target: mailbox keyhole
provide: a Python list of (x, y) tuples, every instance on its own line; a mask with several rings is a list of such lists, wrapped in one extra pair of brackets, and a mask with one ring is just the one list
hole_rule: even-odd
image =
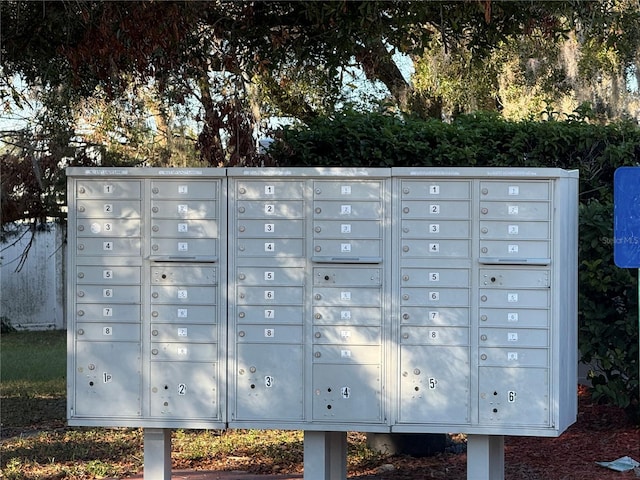
[(495, 390), (493, 393), (494, 396), (497, 396), (498, 394), (497, 390), (496, 392)]
[(496, 277), (491, 277), (491, 282), (496, 282)]
[(251, 389), (255, 389), (256, 388), (255, 384), (251, 384), (250, 387)]
[(166, 279), (167, 277), (167, 275), (166, 274), (162, 274), (161, 277), (162, 279)]
[(333, 391), (332, 390), (330, 387), (326, 390), (329, 392)]
[(330, 277), (329, 275), (325, 275), (324, 279), (327, 281), (331, 278)]
[(94, 386), (94, 382), (92, 381), (90, 381), (89, 384), (90, 386)]
[(165, 385), (164, 388), (166, 390), (170, 389), (169, 388), (168, 385)]
[(497, 413), (498, 411), (497, 407), (496, 409), (495, 407), (493, 410), (493, 413)]
[(416, 392), (419, 391), (419, 387), (417, 386), (415, 386), (414, 389)]
[(330, 405), (327, 405), (327, 408), (328, 410), (332, 409), (332, 405), (328, 404)]

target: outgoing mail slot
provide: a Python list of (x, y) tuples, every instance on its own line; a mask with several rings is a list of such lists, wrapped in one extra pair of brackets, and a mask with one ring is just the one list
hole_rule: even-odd
[(503, 289), (480, 289), (480, 306), (483, 307), (522, 308), (548, 308), (549, 304), (549, 289), (532, 289), (528, 290), (518, 289), (513, 289), (509, 290)]
[(443, 345), (464, 346), (469, 345), (469, 328), (437, 326), (401, 326), (400, 341), (403, 344), (418, 345)]
[(368, 220), (360, 221), (356, 220), (350, 221), (334, 221), (327, 220), (323, 221), (315, 221), (313, 224), (313, 236), (317, 239), (330, 238), (349, 239), (376, 238), (381, 238), (381, 230), (382, 226), (380, 221), (376, 220)]
[(432, 258), (449, 257), (468, 258), (470, 255), (471, 244), (470, 240), (448, 239), (403, 239), (401, 242), (401, 252), (403, 258)]
[(217, 188), (218, 182), (214, 181), (194, 181), (186, 180), (152, 180), (151, 185), (152, 198), (169, 199), (217, 199)]
[(372, 327), (343, 325), (337, 326), (328, 326), (322, 327), (316, 326), (313, 330), (313, 340), (314, 344), (352, 345), (377, 345), (381, 344), (381, 331), (380, 327)]
[(253, 324), (269, 322), (274, 325), (283, 324), (300, 324), (304, 322), (304, 314), (302, 306), (270, 305), (262, 305), (256, 306), (244, 305), (237, 309), (237, 323), (242, 324)]
[(217, 314), (215, 306), (205, 305), (157, 305), (153, 304), (151, 313), (152, 321), (156, 322), (171, 323), (183, 323), (187, 322), (191, 324), (197, 323), (200, 324), (217, 324)]
[(455, 219), (468, 220), (470, 217), (470, 205), (469, 201), (464, 201), (444, 200), (437, 198), (421, 201), (403, 201), (401, 207), (401, 214), (403, 219), (433, 219), (436, 224), (435, 219)]
[(360, 258), (381, 257), (382, 245), (380, 240), (345, 239), (339, 240), (314, 240), (313, 249), (315, 256), (323, 257), (327, 256), (333, 259), (348, 259)]
[(377, 200), (383, 196), (382, 186), (382, 182), (376, 181), (349, 181), (336, 179), (335, 181), (315, 181), (313, 189), (315, 199), (336, 199)]
[(337, 219), (344, 223), (351, 219), (382, 219), (382, 206), (380, 202), (370, 201), (353, 201), (349, 199), (344, 199), (344, 201), (315, 201), (313, 205), (314, 219)]
[(187, 363), (153, 362), (150, 368), (150, 413), (152, 417), (160, 417), (170, 419), (174, 418), (182, 420), (200, 418), (208, 420), (218, 419), (220, 413), (217, 398), (219, 391), (216, 379), (216, 363)]
[(218, 251), (218, 240), (213, 238), (206, 238), (202, 239), (192, 238), (153, 238), (151, 241), (151, 255), (154, 256), (186, 257), (205, 257), (215, 256)]
[(289, 238), (293, 237), (302, 238), (304, 235), (304, 220), (300, 219), (272, 219), (266, 218), (264, 219), (243, 219), (238, 223), (237, 230), (239, 238), (265, 238), (265, 239), (282, 237)]
[(401, 277), (402, 285), (410, 287), (417, 286), (432, 286), (436, 285), (445, 286), (465, 286), (469, 285), (470, 279), (470, 274), (468, 269), (443, 268), (439, 267), (433, 267), (429, 268), (401, 268)]
[(481, 346), (499, 346), (510, 347), (514, 346), (523, 347), (545, 347), (549, 346), (549, 332), (545, 329), (517, 328), (479, 328), (479, 342)]
[(80, 265), (76, 267), (77, 284), (98, 283), (106, 286), (111, 285), (122, 285), (131, 284), (136, 285), (140, 284), (141, 278), (140, 267), (130, 266), (90, 265)]
[(549, 220), (550, 216), (549, 212), (550, 204), (546, 202), (525, 202), (519, 201), (489, 202), (480, 202), (480, 218), (483, 220), (507, 220), (511, 222), (532, 221), (544, 221)]
[(464, 326), (469, 325), (470, 321), (470, 308), (441, 307), (441, 306), (426, 308), (422, 307), (412, 307), (402, 306), (400, 314), (402, 324), (449, 326), (455, 326), (459, 325)]
[(136, 181), (92, 180), (81, 179), (76, 184), (76, 193), (78, 199), (88, 198), (139, 199), (141, 191), (140, 182)]
[(526, 271), (515, 269), (480, 269), (480, 284), (484, 286), (509, 287), (517, 288), (520, 287), (550, 287), (550, 271), (543, 269), (527, 269)]
[(124, 218), (131, 219), (140, 218), (141, 207), (140, 201), (126, 200), (117, 200), (106, 199), (102, 200), (80, 200), (76, 202), (76, 214), (78, 219), (84, 218), (103, 219)]
[(241, 201), (237, 202), (238, 219), (241, 221), (246, 218), (256, 218), (267, 219), (271, 218), (298, 219), (304, 217), (304, 205), (302, 201), (286, 200), (273, 199), (275, 200), (253, 201), (249, 202), (245, 201)]
[(237, 326), (236, 337), (236, 341), (240, 343), (274, 343), (298, 344), (302, 343), (303, 327), (298, 325), (269, 324), (255, 325), (242, 324)]
[(152, 200), (151, 205), (151, 216), (154, 220), (158, 218), (185, 219), (214, 219), (218, 217), (217, 206), (217, 202), (213, 200), (208, 200), (185, 199), (183, 200)]
[(154, 219), (151, 228), (151, 237), (198, 238), (215, 238), (219, 237), (218, 220), (213, 220), (173, 219)]
[(154, 304), (166, 303), (181, 304), (215, 304), (217, 299), (216, 295), (217, 291), (216, 287), (192, 286), (180, 286), (158, 285), (153, 285), (151, 289), (151, 299)]
[(141, 310), (140, 305), (121, 304), (109, 303), (98, 303), (94, 304), (76, 304), (76, 321), (112, 323), (139, 323), (141, 320)]
[(480, 221), (480, 239), (501, 239), (513, 241), (526, 240), (545, 240), (550, 238), (550, 223), (547, 221)]
[(342, 307), (326, 306), (324, 307), (318, 306), (313, 307), (313, 322), (317, 325), (326, 324), (330, 325), (334, 324), (347, 325), (380, 325), (382, 321), (382, 313), (380, 308), (370, 307), (360, 307), (340, 306)]
[(377, 286), (381, 285), (381, 270), (377, 268), (314, 268), (314, 285), (334, 285), (357, 286)]
[(193, 285), (217, 285), (216, 267), (192, 266), (170, 264), (165, 266), (151, 267), (151, 279), (154, 284)]
[(436, 198), (449, 199), (466, 199), (470, 198), (470, 182), (466, 181), (450, 181), (444, 180), (422, 181), (410, 181), (404, 180), (401, 186), (402, 198), (413, 199), (432, 199)]
[(304, 287), (280, 286), (269, 286), (259, 287), (255, 287), (239, 287), (237, 290), (237, 298), (236, 300), (239, 305), (299, 305), (303, 304)]
[(304, 268), (294, 267), (259, 267), (243, 266), (237, 268), (236, 278), (239, 285), (304, 285), (305, 273)]
[(139, 342), (141, 337), (140, 328), (140, 324), (122, 323), (94, 323), (78, 322), (76, 325), (76, 337), (78, 341), (94, 341), (117, 342)]
[(547, 367), (549, 364), (549, 350), (544, 348), (489, 348), (481, 347), (479, 350), (479, 365), (484, 366), (517, 367)]
[(236, 190), (237, 196), (240, 200), (247, 199), (300, 199), (304, 197), (303, 188), (304, 184), (302, 182), (282, 181), (270, 179), (262, 181), (238, 181)]
[(113, 257), (136, 256), (140, 256), (141, 252), (141, 242), (140, 238), (104, 238), (84, 238), (78, 239), (77, 246), (77, 256), (108, 256)]
[(516, 262), (520, 259), (524, 262), (528, 259), (545, 259), (550, 257), (550, 241), (528, 241), (513, 239), (515, 240), (496, 241), (480, 240), (480, 251), (482, 257), (496, 257), (507, 260), (512, 259)]
[(512, 182), (496, 181), (484, 181), (480, 183), (480, 191), (482, 198), (493, 199), (514, 200), (549, 200), (549, 183), (546, 181), (516, 181)]
[(139, 219), (121, 219), (117, 218), (111, 219), (94, 219), (87, 218), (83, 219), (77, 219), (77, 237), (139, 237), (141, 233), (141, 225)]
[(481, 308), (479, 311), (479, 317), (482, 325), (493, 326), (501, 326), (513, 328), (521, 327), (526, 328), (547, 328), (549, 325), (549, 311), (545, 309), (518, 309), (520, 308), (511, 309), (503, 308), (499, 309)]
[(470, 222), (465, 220), (447, 220), (433, 219), (431, 220), (402, 220), (402, 228), (401, 237), (407, 239), (407, 238), (428, 239), (432, 238), (455, 239), (470, 239)]
[(81, 285), (76, 292), (76, 301), (79, 303), (97, 303), (101, 302), (118, 303), (139, 303), (141, 299), (140, 287), (128, 285)]
[(193, 343), (215, 343), (218, 341), (217, 326), (213, 325), (180, 323), (178, 324), (163, 324), (154, 322), (151, 326), (151, 340), (154, 342), (170, 342)]
[(322, 305), (347, 306), (377, 306), (381, 305), (381, 293), (379, 288), (370, 288), (358, 287), (354, 288), (346, 287), (324, 288), (316, 287), (313, 291), (313, 304), (317, 306)]
[(151, 345), (151, 361), (167, 361), (190, 362), (217, 362), (217, 344), (174, 343), (157, 343), (153, 342)]
[(313, 363), (350, 364), (380, 364), (381, 360), (381, 347), (375, 346), (340, 345), (315, 345), (313, 349)]
[(247, 238), (239, 239), (237, 243), (236, 250), (238, 257), (302, 257), (304, 254), (304, 243), (302, 238), (277, 238), (263, 237), (265, 238), (253, 239)]
[(426, 287), (424, 288), (401, 288), (401, 295), (402, 305), (413, 306), (417, 305), (434, 306), (460, 306), (462, 307), (470, 305), (469, 296), (469, 288), (462, 288)]

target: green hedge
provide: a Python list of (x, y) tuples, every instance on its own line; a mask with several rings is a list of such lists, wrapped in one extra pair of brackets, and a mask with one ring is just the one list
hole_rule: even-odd
[(506, 121), (493, 114), (478, 114), (460, 117), (451, 123), (378, 114), (365, 114), (346, 110), (328, 118), (319, 118), (304, 127), (288, 127), (277, 132), (276, 139), (269, 153), (273, 164), (280, 166), (370, 167), (471, 166), (555, 167), (580, 170), (579, 284), (579, 344), (582, 360), (594, 366), (591, 376), (594, 397), (624, 407), (633, 415), (638, 415), (638, 304), (637, 271), (617, 268), (613, 263), (613, 175), (616, 167), (640, 164), (640, 127), (630, 121), (602, 126), (589, 124), (580, 117), (564, 122)]

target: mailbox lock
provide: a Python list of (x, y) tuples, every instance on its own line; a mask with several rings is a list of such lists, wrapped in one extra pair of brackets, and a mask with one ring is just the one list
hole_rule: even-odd
[(159, 188), (157, 187), (153, 187), (152, 191), (154, 194), (158, 194), (159, 192)]
[(157, 206), (153, 206), (155, 207), (152, 207), (152, 212), (154, 213), (158, 213), (159, 209)]
[(242, 206), (238, 208), (239, 213), (245, 213), (245, 209), (246, 211), (245, 207)]
[(487, 297), (488, 296), (485, 295), (481, 296), (481, 300), (482, 302), (486, 302), (487, 301)]
[(159, 227), (157, 225), (153, 225), (152, 230), (154, 231), (152, 232), (157, 232), (159, 231)]
[(77, 312), (78, 316), (84, 316), (85, 312), (82, 310), (80, 310)]
[(411, 317), (410, 316), (408, 313), (404, 313), (403, 315), (403, 319), (406, 320), (407, 320)]
[(481, 354), (480, 358), (482, 359), (480, 360), (487, 360), (487, 355), (485, 354)]
[(239, 279), (241, 280), (245, 280), (246, 279), (246, 275), (244, 273), (240, 273), (239, 275)]
[(245, 194), (246, 193), (246, 189), (244, 187), (240, 187), (239, 189), (239, 193), (241, 194)]
[(402, 299), (404, 300), (408, 300), (410, 298), (408, 294), (403, 294)]
[(153, 292), (152, 294), (152, 298), (157, 299), (159, 296), (160, 295), (156, 292)]
[(239, 312), (239, 318), (245, 318), (245, 312)]
[(246, 228), (244, 225), (240, 225), (242, 226), (239, 226), (239, 231), (241, 232), (245, 232)]
[(321, 246), (316, 246), (315, 249), (316, 252), (320, 252), (322, 250)]
[(410, 193), (410, 189), (408, 187), (404, 187), (406, 188), (403, 188), (403, 192), (404, 194), (408, 194)]
[(416, 368), (417, 369), (414, 369), (413, 373), (416, 375), (420, 375), (421, 372), (420, 369)]
[(403, 252), (409, 252), (410, 248), (410, 247), (406, 245), (404, 246), (403, 247)]
[(403, 281), (407, 281), (411, 278), (407, 275), (404, 275), (403, 277)]
[(78, 250), (84, 250), (84, 246), (83, 244), (79, 244), (78, 246)]
[(84, 334), (84, 330), (80, 328), (77, 333), (79, 334), (77, 335), (82, 335)]
[(409, 233), (410, 229), (407, 227), (403, 227), (402, 231), (405, 233)]
[(324, 278), (325, 282), (326, 281), (330, 280), (330, 276), (329, 275), (325, 275)]
[(82, 278), (80, 279), (84, 278), (84, 274), (83, 272), (79, 272), (77, 276), (79, 277), (77, 278)]
[(404, 207), (403, 209), (403, 213), (408, 214), (410, 212), (410, 208), (408, 207)]
[(158, 349), (152, 349), (151, 353), (153, 354), (151, 355), (158, 355), (159, 351), (158, 353)]
[(318, 206), (315, 210), (316, 215), (317, 214), (320, 214), (322, 211), (323, 210), (319, 207)]
[(95, 364), (89, 364), (88, 367), (89, 370), (91, 371), (95, 370), (96, 367)]
[(82, 291), (78, 291), (77, 296), (80, 297), (84, 297), (85, 293)]
[(85, 207), (83, 206), (79, 206), (78, 211), (81, 212), (85, 212)]
[(240, 375), (244, 375), (245, 374), (245, 370), (243, 369), (239, 369), (239, 373)]
[(84, 227), (83, 225), (79, 225), (78, 228), (79, 231), (84, 231)]
[(488, 233), (489, 229), (485, 227), (484, 226), (481, 230), (482, 233), (484, 234)]
[(157, 331), (159, 330), (154, 329), (152, 332), (152, 336), (157, 336), (159, 332)]
[(314, 354), (315, 358), (319, 358), (321, 357), (321, 353), (319, 352), (315, 352)]
[(157, 251), (159, 248), (160, 247), (156, 244), (154, 244), (153, 246), (152, 244), (152, 249), (153, 251)]
[(315, 231), (316, 233), (320, 233), (322, 229), (320, 228), (322, 227), (317, 226), (316, 228), (315, 226)]
[(152, 317), (156, 318), (156, 316), (157, 318), (159, 314), (158, 311), (152, 311)]
[(315, 296), (315, 300), (320, 300), (322, 299), (322, 295), (320, 294), (316, 294)]
[(483, 195), (487, 195), (488, 193), (488, 189), (486, 188), (482, 188), (481, 192), (482, 192)]
[(481, 315), (480, 319), (483, 321), (487, 321), (488, 318), (487, 315)]
[(317, 319), (321, 319), (322, 317), (323, 316), (319, 313), (316, 313), (315, 318)]
[(83, 195), (86, 191), (84, 187), (80, 187), (78, 190), (80, 194), (81, 192)]
[(243, 331), (239, 331), (238, 335), (242, 338), (243, 337), (245, 337), (245, 332)]
[(409, 338), (409, 334), (408, 333), (404, 333), (403, 335), (403, 339), (407, 339)]
[(487, 214), (488, 212), (488, 208), (485, 207), (481, 209), (481, 213), (483, 214)]
[(482, 253), (488, 253), (488, 248), (486, 247), (484, 247), (481, 249)]
[(488, 335), (482, 334), (484, 335), (480, 335), (482, 336), (480, 337), (482, 341), (486, 341), (488, 337), (486, 336)]
[(315, 191), (316, 194), (321, 194), (322, 192), (323, 191), (319, 188), (318, 187)]
[(239, 296), (239, 298), (244, 299), (246, 297), (245, 293), (240, 293)]
[(315, 334), (315, 338), (321, 338), (321, 336), (322, 336), (320, 332), (316, 332)]
[(251, 366), (249, 370), (250, 370), (251, 373), (255, 373), (257, 370), (255, 366)]
[(245, 251), (245, 249), (244, 245), (241, 245), (238, 247), (239, 251)]

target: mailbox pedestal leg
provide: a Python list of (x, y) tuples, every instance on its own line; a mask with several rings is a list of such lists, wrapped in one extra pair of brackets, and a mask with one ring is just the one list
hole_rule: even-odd
[(144, 450), (144, 480), (171, 480), (171, 429), (153, 428), (144, 428), (144, 442), (143, 446)]
[(468, 435), (467, 442), (467, 480), (504, 480), (504, 437), (500, 435)]
[(346, 467), (347, 455), (347, 437), (346, 432), (304, 431), (304, 480), (342, 480), (346, 479), (347, 471)]

